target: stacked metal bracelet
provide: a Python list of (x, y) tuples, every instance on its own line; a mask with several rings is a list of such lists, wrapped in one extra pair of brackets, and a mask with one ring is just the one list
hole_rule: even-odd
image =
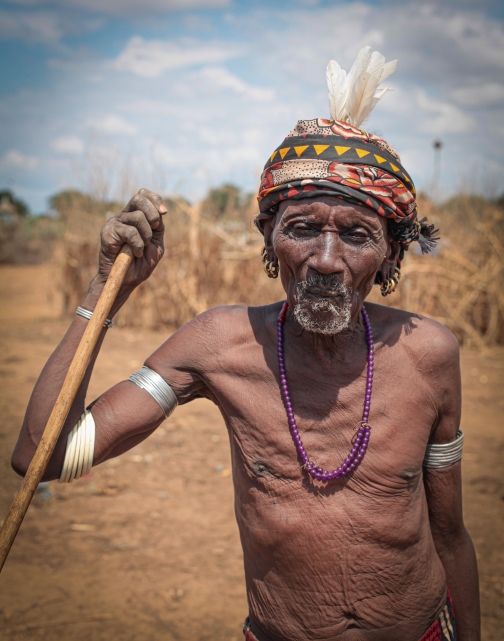
[(95, 442), (95, 423), (92, 415), (90, 411), (86, 409), (68, 436), (64, 462), (59, 481), (61, 483), (70, 483), (74, 480), (87, 475), (90, 471), (93, 463)]
[[(76, 314), (88, 320), (91, 320), (93, 313), (92, 311), (86, 309), (79, 306), (76, 311)], [(104, 327), (109, 328), (113, 327), (113, 323), (111, 319), (106, 319), (104, 323)]]
[(132, 382), (142, 389), (149, 393), (160, 406), (163, 411), (166, 419), (172, 413), (178, 404), (177, 398), (172, 388), (164, 380), (160, 375), (148, 367), (144, 367), (130, 376), (128, 380)]
[(444, 468), (452, 465), (461, 460), (464, 440), (464, 433), (460, 430), (457, 431), (456, 439), (452, 442), (444, 444), (428, 444), (426, 450), (423, 465), (428, 468)]

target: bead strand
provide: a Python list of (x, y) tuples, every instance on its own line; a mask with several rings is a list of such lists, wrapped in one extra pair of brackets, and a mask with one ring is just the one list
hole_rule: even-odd
[(362, 460), (368, 447), (371, 428), (368, 423), (371, 401), (374, 366), (374, 351), (372, 330), (368, 316), (363, 305), (361, 309), (368, 349), (366, 389), (361, 425), (358, 430), (351, 450), (342, 464), (336, 469), (332, 471), (324, 470), (309, 459), (300, 436), (294, 414), (287, 382), (284, 355), (284, 325), (288, 308), (287, 300), (283, 305), (277, 321), (277, 353), (280, 377), (280, 388), (286, 411), (290, 432), (303, 466), (312, 478), (323, 481), (328, 481), (346, 476), (358, 466)]

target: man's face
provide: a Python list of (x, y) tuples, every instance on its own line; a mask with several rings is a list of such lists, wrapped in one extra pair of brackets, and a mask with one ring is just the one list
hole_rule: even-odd
[(290, 305), (298, 322), (308, 331), (326, 334), (335, 334), (347, 328), (352, 318), (357, 318), (360, 305), (370, 292), (377, 271), (392, 251), (387, 235), (385, 219), (366, 207), (350, 205), (332, 195), (323, 198), (283, 201), (273, 223), (271, 240), (280, 265), (280, 274)]

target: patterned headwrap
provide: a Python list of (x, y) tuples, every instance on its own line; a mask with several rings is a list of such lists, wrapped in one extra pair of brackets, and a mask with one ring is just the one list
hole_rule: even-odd
[(435, 245), (438, 238), (433, 225), (428, 225), (426, 217), (419, 221), (413, 181), (402, 165), (396, 151), (380, 138), (346, 123), (335, 120), (314, 119), (301, 120), (272, 154), (265, 166), (262, 175), (258, 198), (260, 212), (273, 214), (277, 212), (280, 202), (287, 199), (300, 199), (332, 195), (351, 203), (368, 207), (389, 220), (389, 230), (394, 240), (402, 244), (401, 258), (411, 241), (419, 241), (423, 253), (429, 252)]

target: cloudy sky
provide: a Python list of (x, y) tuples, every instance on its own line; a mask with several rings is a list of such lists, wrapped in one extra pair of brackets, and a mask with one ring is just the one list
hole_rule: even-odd
[(348, 70), (361, 46), (370, 45), (398, 63), (398, 70), (386, 83), (394, 89), (379, 104), (365, 127), (384, 136), (398, 151), (419, 187), (428, 190), (433, 180), (433, 140), (443, 140), (440, 194), (448, 195), (464, 184), (471, 190), (504, 190), (504, 3), (492, 0), (420, 2), (416, 1), (234, 0), (15, 0), (0, 3), (1, 72), (0, 97), (0, 188), (10, 187), (37, 212), (46, 210), (48, 196), (68, 186), (94, 191), (98, 196), (124, 196), (142, 186), (196, 198), (212, 187), (228, 181), (253, 191), (265, 160), (299, 118), (328, 117), (325, 65), (332, 57)]

